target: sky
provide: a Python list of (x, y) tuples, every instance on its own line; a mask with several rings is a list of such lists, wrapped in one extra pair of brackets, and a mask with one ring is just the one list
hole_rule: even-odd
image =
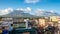
[[(60, 0), (0, 0), (0, 15), (4, 15), (10, 13), (10, 11), (16, 10), (20, 10), (29, 11), (32, 15), (35, 11), (39, 12), (37, 10), (43, 11), (44, 10), (54, 12), (60, 13)], [(30, 12), (31, 11), (33, 12)]]

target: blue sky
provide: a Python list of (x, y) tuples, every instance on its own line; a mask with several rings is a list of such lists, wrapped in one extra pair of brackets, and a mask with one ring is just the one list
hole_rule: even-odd
[(14, 8), (12, 9), (23, 8), (30, 7), (32, 10), (32, 12), (39, 8), (40, 9), (48, 10), (52, 10), (56, 12), (60, 13), (60, 0), (0, 0), (0, 10), (2, 10), (8, 8)]

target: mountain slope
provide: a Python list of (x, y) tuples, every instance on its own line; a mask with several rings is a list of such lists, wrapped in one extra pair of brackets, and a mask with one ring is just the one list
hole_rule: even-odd
[(59, 14), (55, 12), (54, 13), (49, 11), (42, 11), (40, 14), (39, 12), (37, 16), (60, 16), (60, 14)]
[[(46, 16), (60, 16), (60, 14), (53, 12), (55, 13), (53, 13), (49, 11), (42, 11), (42, 13), (37, 14), (39, 13), (36, 14), (34, 15), (28, 13), (24, 13), (24, 11), (18, 10), (14, 10), (14, 11), (6, 15), (2, 15), (2, 17), (34, 17)], [(38, 14), (38, 16), (36, 15)]]
[(28, 17), (35, 16), (28, 13), (24, 13), (23, 11), (18, 10), (14, 10), (14, 11), (6, 15), (3, 15), (3, 17)]

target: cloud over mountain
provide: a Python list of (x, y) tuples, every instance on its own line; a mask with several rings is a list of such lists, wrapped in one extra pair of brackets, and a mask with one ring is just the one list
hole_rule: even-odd
[(55, 10), (51, 10), (47, 11), (49, 10), (38, 9), (36, 10), (35, 11), (35, 15), (38, 16), (60, 16), (60, 14), (59, 14), (55, 12), (53, 11)]
[(15, 9), (11, 8), (5, 8), (7, 9), (0, 10), (0, 15), (5, 15), (10, 13), (14, 11), (15, 10), (21, 11), (20, 10), (24, 12), (24, 13), (28, 13), (32, 11), (33, 10), (29, 7), (26, 8), (19, 8)]
[(11, 8), (6, 8), (8, 9), (0, 10), (0, 15), (4, 15), (8, 14), (14, 10)]
[(37, 16), (57, 16), (55, 15), (60, 16), (60, 14), (59, 14), (55, 12), (53, 11), (55, 10), (48, 10), (50, 11), (42, 9), (37, 9), (33, 11), (32, 10), (30, 7), (25, 7), (27, 8), (16, 8), (18, 9), (9, 8), (2, 10), (0, 10), (0, 17), (2, 14), (2, 16), (6, 15), (4, 16), (34, 16), (32, 15)]
[(25, 12), (26, 13), (31, 12), (33, 10), (29, 7), (24, 8), (26, 9), (22, 8), (18, 8), (15, 10), (20, 10)]

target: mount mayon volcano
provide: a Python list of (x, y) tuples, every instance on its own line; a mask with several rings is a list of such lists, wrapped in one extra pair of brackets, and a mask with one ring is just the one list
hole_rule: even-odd
[[(33, 17), (37, 16), (37, 14), (33, 15), (28, 13), (23, 12), (25, 11), (18, 10), (14, 10), (14, 11), (8, 14), (4, 15), (1, 16), (4, 17)], [(40, 12), (38, 16), (60, 16), (60, 14), (54, 12), (54, 13), (47, 11), (43, 11), (41, 14)]]
[(4, 17), (30, 17), (35, 16), (28, 13), (24, 13), (23, 11), (19, 10), (15, 10), (10, 13), (5, 15), (1, 15)]

